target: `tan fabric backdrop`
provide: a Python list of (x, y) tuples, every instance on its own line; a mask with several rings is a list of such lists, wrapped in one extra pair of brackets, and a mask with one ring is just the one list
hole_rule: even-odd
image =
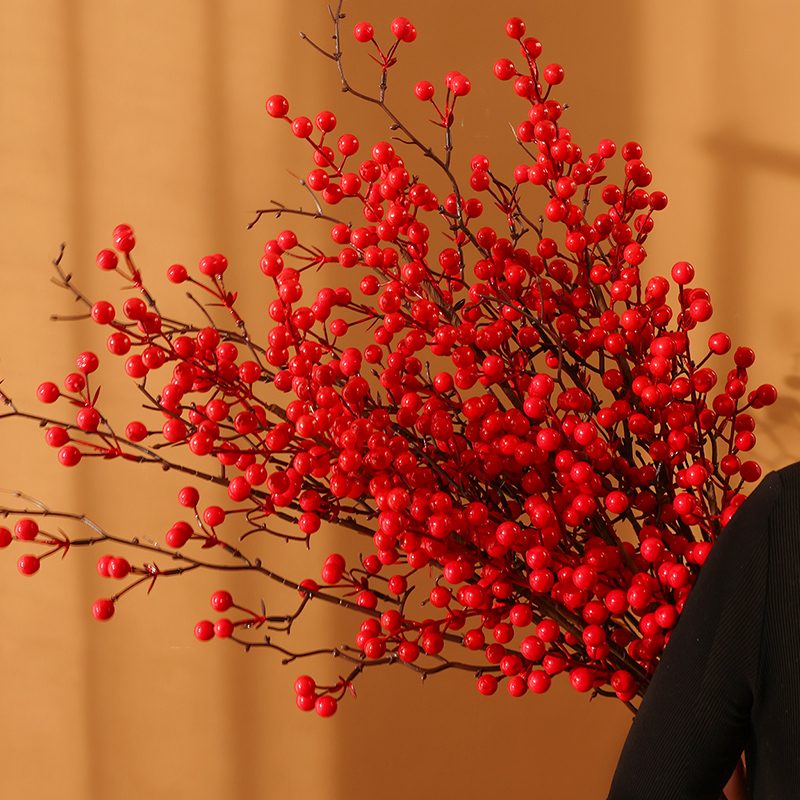
[[(18, 548), (0, 553), (0, 799), (256, 798), (479, 797), (495, 792), (531, 797), (603, 797), (630, 719), (622, 704), (578, 696), (562, 685), (543, 697), (479, 697), (469, 676), (449, 675), (420, 684), (403, 670), (379, 670), (358, 681), (359, 698), (327, 721), (295, 711), (291, 686), (299, 668), (281, 668), (269, 653), (244, 653), (219, 641), (201, 646), (190, 633), (217, 584), (189, 576), (126, 600), (111, 623), (100, 625), (88, 615), (91, 601), (109, 591), (91, 565), (100, 553), (74, 553), (61, 565), (50, 559), (32, 580), (15, 570)], [(271, 221), (245, 232), (253, 211), (273, 198), (304, 203), (291, 170), (306, 172), (308, 152), (263, 111), (266, 96), (285, 92), (294, 111), (311, 116), (328, 106), (339, 115), (342, 130), (377, 131), (379, 122), (341, 94), (331, 65), (298, 40), (298, 28), (325, 44), (330, 30), (323, 0), (3, 0), (0, 9), (0, 368), (4, 391), (30, 406), (39, 381), (62, 380), (77, 352), (91, 346), (104, 353), (102, 334), (91, 326), (49, 322), (51, 312), (70, 313), (69, 300), (50, 283), (50, 261), (66, 241), (66, 263), (88, 295), (107, 296), (110, 283), (92, 264), (119, 221), (136, 227), (138, 263), (156, 289), (165, 289), (165, 266), (222, 251), (232, 263), (231, 282), (250, 296), (244, 305), (253, 319), (263, 315), (263, 283), (257, 265), (264, 241), (283, 227)], [(518, 13), (545, 46), (545, 58), (564, 64), (571, 129), (587, 151), (602, 137), (643, 142), (646, 161), (671, 201), (648, 246), (650, 264), (666, 269), (679, 258), (692, 261), (716, 308), (711, 328), (725, 330), (758, 353), (752, 380), (775, 382), (782, 394), (778, 404), (760, 415), (758, 454), (768, 469), (794, 460), (800, 404), (795, 211), (800, 169), (800, 115), (793, 97), (800, 73), (800, 18), (792, 0), (764, 0), (755, 14), (744, 0), (657, 3), (582, 0), (566, 3), (347, 0), (348, 24), (368, 18), (385, 42), (389, 20), (402, 12), (416, 23), (421, 35), (393, 77), (399, 104), (423, 123), (410, 86), (423, 77), (439, 85), (445, 72), (457, 68), (472, 78), (474, 91), (460, 106), (469, 126), (456, 131), (457, 153), (485, 152), (507, 169), (519, 160), (504, 121), (518, 119), (520, 107), (490, 74), (494, 58), (515, 55), (502, 30), (506, 17)], [(0, 487), (26, 491), (58, 508), (84, 511), (109, 529), (158, 535), (172, 523), (175, 484), (147, 471), (94, 463), (64, 471), (34, 426), (3, 420), (0, 424)], [(316, 624), (329, 625), (331, 646), (350, 635), (323, 609)], [(334, 679), (338, 667), (322, 661), (311, 670)]]

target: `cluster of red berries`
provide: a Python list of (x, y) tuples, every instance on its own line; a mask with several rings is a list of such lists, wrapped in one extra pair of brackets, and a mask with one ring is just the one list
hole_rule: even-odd
[[(538, 66), (542, 46), (516, 17), (505, 28), (518, 47), (521, 69), (506, 57), (494, 64), (496, 78), (510, 83), (525, 109), (515, 131), (522, 161), (508, 177), (495, 174), (486, 155), (473, 156), (467, 195), (452, 176), (448, 160), (397, 121), (407, 145), (401, 156), (392, 142), (377, 140), (360, 158), (361, 142), (348, 132), (331, 141), (338, 124), (334, 113), (290, 117), (288, 100), (275, 94), (266, 109), (310, 145), (312, 163), (306, 183), (320, 203), (347, 208), (330, 229), (330, 251), (304, 245), (287, 229), (266, 243), (260, 268), (276, 293), (266, 312), (274, 324), (262, 346), (251, 341), (224, 284), (227, 260), (218, 254), (201, 259), (196, 279), (182, 264), (169, 267), (170, 281), (200, 285), (236, 324), (193, 326), (160, 314), (130, 257), (136, 241), (129, 226), (114, 229), (114, 248), (98, 254), (99, 268), (124, 274), (135, 293), (123, 302), (121, 315), (105, 300), (90, 306), (91, 319), (109, 328), (108, 346), (160, 414), (159, 424), (131, 421), (121, 436), (100, 415), (88, 381), (98, 368), (97, 355), (82, 352), (62, 388), (48, 382), (38, 388), (45, 404), (66, 397), (77, 409), (74, 422), (48, 425), (45, 438), (69, 467), (88, 455), (152, 461), (168, 467), (207, 459), (217, 465), (196, 470), (201, 478), (226, 485), (231, 506), (200, 509), (197, 489), (183, 488), (179, 504), (194, 511), (194, 521), (178, 520), (164, 538), (179, 559), (196, 543), (265, 569), (220, 532), (234, 512), (257, 532), (272, 518), (294, 521), (294, 538), (309, 543), (325, 521), (364, 537), (365, 552), (355, 568), (336, 553), (325, 558), (320, 580), (283, 581), (306, 598), (335, 598), (366, 616), (356, 635), (355, 661), (424, 665), (458, 662), (457, 644), (476, 669), (478, 691), (492, 695), (502, 680), (512, 696), (545, 692), (554, 676), (565, 671), (576, 691), (615, 695), (626, 702), (643, 692), (702, 564), (722, 527), (743, 501), (743, 484), (759, 480), (760, 466), (745, 456), (755, 445), (753, 410), (775, 402), (774, 386), (747, 387), (754, 352), (739, 346), (722, 378), (712, 364), (733, 349), (726, 333), (694, 334), (714, 314), (710, 299), (686, 261), (645, 279), (646, 242), (668, 197), (649, 188), (653, 178), (638, 143), (603, 140), (589, 153), (574, 141), (552, 89), (565, 79), (561, 65)], [(295, 683), (298, 707), (329, 717), (351, 680), (321, 688), (304, 675)], [(356, 41), (375, 44), (383, 73), (394, 65), (399, 44), (413, 42), (417, 32), (407, 19), (392, 22), (393, 45), (384, 53), (366, 21), (354, 27)], [(304, 271), (336, 267), (363, 270), (357, 293), (333, 282), (310, 297), (302, 282)], [(226, 638), (264, 623), (266, 616), (247, 611), (244, 620), (199, 621), (197, 639)], [(444, 79), (447, 95), (438, 113), (445, 130), (452, 124), (453, 103), (470, 92), (470, 80), (453, 71)], [(422, 177), (432, 164), (449, 176), (452, 192), (440, 199)], [(103, 557), (100, 574), (122, 578), (124, 559)], [(433, 103), (434, 84), (421, 80), (413, 89), (419, 100)], [(214, 593), (211, 606), (221, 613), (234, 606), (230, 593)], [(422, 614), (406, 600), (416, 585), (428, 597)], [(93, 607), (97, 619), (110, 618), (119, 595)], [(616, 183), (606, 169), (619, 150), (622, 161)], [(267, 384), (287, 397), (279, 408), (267, 398)]]

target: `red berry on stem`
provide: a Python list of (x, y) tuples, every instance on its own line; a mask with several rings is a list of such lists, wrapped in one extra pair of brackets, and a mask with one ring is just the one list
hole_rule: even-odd
[(685, 285), (691, 282), (694, 277), (694, 267), (688, 262), (678, 262), (672, 267), (671, 274), (674, 281), (679, 285)]
[(214, 623), (208, 620), (202, 620), (195, 625), (194, 632), (195, 637), (200, 641), (208, 641), (214, 638)]
[(313, 126), (310, 120), (307, 117), (301, 116), (294, 119), (291, 124), (292, 134), (298, 138), (308, 138), (313, 131)]
[(108, 563), (108, 568), (107, 566), (109, 577), (117, 579), (124, 579), (131, 571), (130, 563), (126, 559), (119, 557), (112, 557)]
[(35, 539), (39, 531), (39, 527), (35, 520), (28, 518), (21, 518), (15, 523), (14, 530), (15, 537), (19, 540), (26, 541), (30, 541)]
[(195, 487), (185, 487), (180, 490), (178, 499), (180, 504), (185, 507), (190, 508), (196, 507), (199, 502), (200, 497), (199, 492)]
[(315, 707), (316, 713), (321, 717), (331, 717), (336, 711), (338, 705), (336, 699), (328, 695), (324, 695), (315, 699)]
[(99, 324), (108, 324), (114, 320), (115, 316), (115, 310), (112, 304), (105, 301), (98, 301), (92, 305), (91, 314), (93, 320)]
[(434, 85), (427, 81), (419, 81), (415, 86), (414, 92), (416, 97), (423, 101), (429, 101), (434, 95)]
[(288, 102), (285, 97), (278, 95), (273, 95), (266, 101), (266, 108), (267, 112), (271, 117), (278, 118), (283, 118), (288, 114), (289, 106)]
[(396, 17), (391, 24), (391, 32), (399, 39), (405, 39), (410, 33), (412, 26), (409, 20), (404, 17)]
[(37, 397), (41, 402), (49, 404), (54, 402), (60, 397), (60, 391), (54, 382), (45, 382), (40, 384), (37, 390)]
[(506, 35), (513, 39), (521, 40), (525, 33), (525, 24), (523, 20), (516, 17), (512, 17), (506, 22), (505, 29)]
[(98, 368), (99, 362), (98, 358), (94, 353), (86, 351), (80, 354), (76, 359), (76, 366), (79, 372), (85, 374), (89, 374), (93, 372)]
[(118, 256), (112, 250), (104, 249), (99, 252), (96, 258), (96, 262), (100, 269), (107, 270), (115, 270), (118, 264)]
[(355, 39), (361, 43), (365, 43), (372, 40), (374, 37), (374, 29), (372, 25), (366, 22), (361, 22), (355, 25), (353, 33)]
[(585, 667), (578, 667), (570, 670), (570, 682), (573, 688), (579, 692), (587, 692), (593, 687), (594, 681), (593, 671)]
[(227, 611), (233, 604), (233, 600), (231, 595), (228, 591), (220, 590), (213, 593), (211, 597), (211, 605), (214, 610), (220, 612)]
[(316, 684), (313, 678), (307, 675), (301, 675), (295, 680), (294, 688), (297, 695), (312, 695), (316, 690)]
[(82, 455), (80, 451), (77, 447), (70, 445), (66, 445), (59, 450), (58, 457), (59, 462), (64, 466), (75, 466), (80, 462)]
[(547, 83), (551, 85), (556, 85), (561, 83), (564, 79), (564, 69), (558, 64), (549, 64), (544, 71), (544, 78)]
[(40, 566), (40, 561), (37, 556), (28, 554), (22, 556), (18, 559), (17, 566), (20, 573), (28, 576), (32, 575), (38, 571)]
[(113, 616), (115, 609), (115, 605), (112, 599), (102, 598), (95, 601), (92, 606), (92, 615), (99, 621), (104, 621), (109, 619)]
[(179, 284), (185, 282), (188, 278), (188, 273), (186, 267), (180, 264), (174, 264), (167, 269), (167, 276), (169, 281), (175, 284)]

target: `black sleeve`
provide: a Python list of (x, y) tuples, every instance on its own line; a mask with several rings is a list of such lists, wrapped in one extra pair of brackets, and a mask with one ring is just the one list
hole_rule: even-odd
[(750, 713), (758, 674), (763, 610), (767, 583), (770, 513), (781, 488), (780, 478), (774, 472), (767, 477), (733, 517), (712, 550), (689, 597), (633, 723), (614, 777), (607, 800), (717, 800), (744, 748), (750, 730)]

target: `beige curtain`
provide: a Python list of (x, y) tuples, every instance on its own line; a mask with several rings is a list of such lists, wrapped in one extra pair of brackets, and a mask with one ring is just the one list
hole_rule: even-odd
[[(621, 703), (577, 695), (559, 682), (546, 697), (480, 697), (468, 675), (445, 675), (422, 684), (404, 670), (375, 670), (358, 682), (359, 697), (327, 721), (294, 709), (293, 677), (307, 670), (335, 679), (340, 666), (325, 661), (282, 668), (273, 653), (246, 653), (222, 641), (201, 645), (191, 634), (219, 581), (189, 575), (125, 599), (112, 622), (100, 625), (88, 613), (92, 601), (110, 591), (92, 566), (101, 551), (73, 553), (61, 564), (50, 558), (32, 579), (16, 573), (17, 546), (0, 553), (0, 706), (1, 798), (254, 798), (479, 797), (493, 792), (539, 797), (604, 797), (630, 717)], [(62, 381), (78, 351), (95, 348), (102, 356), (106, 401), (123, 424), (135, 414), (117, 363), (105, 354), (103, 332), (90, 323), (50, 322), (49, 315), (74, 312), (68, 296), (51, 284), (50, 261), (66, 241), (65, 265), (90, 297), (120, 297), (114, 281), (94, 268), (94, 256), (120, 221), (135, 226), (137, 261), (157, 295), (168, 297), (175, 316), (190, 313), (190, 305), (164, 278), (166, 266), (223, 251), (252, 327), (263, 330), (264, 284), (257, 265), (265, 241), (285, 226), (268, 220), (246, 232), (254, 211), (272, 199), (307, 204), (295, 177), (308, 171), (309, 153), (263, 110), (266, 96), (286, 93), (293, 111), (310, 116), (327, 107), (367, 145), (386, 125), (339, 92), (334, 66), (298, 39), (299, 29), (327, 47), (331, 30), (324, 0), (3, 0), (0, 9), (0, 374), (3, 390), (23, 406), (36, 406), (35, 388), (42, 380)], [(767, 469), (793, 461), (797, 439), (800, 338), (798, 331), (795, 209), (800, 163), (797, 144), (800, 119), (792, 91), (800, 72), (798, 7), (789, 0), (765, 0), (756, 16), (744, 0), (658, 3), (582, 0), (559, 4), (347, 0), (346, 38), (355, 76), (367, 87), (374, 76), (348, 31), (362, 18), (372, 22), (384, 42), (393, 16), (405, 13), (420, 31), (391, 78), (398, 106), (424, 130), (425, 116), (410, 87), (425, 78), (440, 86), (445, 72), (456, 68), (471, 77), (474, 90), (459, 106), (469, 125), (455, 130), (456, 152), (465, 160), (480, 151), (506, 172), (520, 160), (505, 122), (521, 119), (521, 106), (490, 73), (495, 58), (516, 55), (502, 27), (512, 13), (527, 18), (529, 32), (544, 41), (545, 59), (565, 65), (569, 126), (587, 153), (600, 138), (640, 141), (657, 186), (671, 197), (648, 246), (648, 264), (662, 272), (678, 259), (692, 260), (717, 312), (707, 331), (725, 330), (758, 353), (751, 380), (777, 384), (781, 401), (759, 415), (758, 454)], [(131, 466), (92, 462), (70, 471), (60, 467), (36, 426), (3, 419), (0, 423), (0, 487), (25, 491), (58, 509), (84, 512), (111, 531), (160, 537), (176, 518), (175, 492), (184, 482)], [(335, 646), (353, 635), (347, 621), (320, 609), (314, 622)], [(264, 588), (251, 582), (236, 590), (256, 602)], [(313, 639), (299, 631), (298, 648)]]

